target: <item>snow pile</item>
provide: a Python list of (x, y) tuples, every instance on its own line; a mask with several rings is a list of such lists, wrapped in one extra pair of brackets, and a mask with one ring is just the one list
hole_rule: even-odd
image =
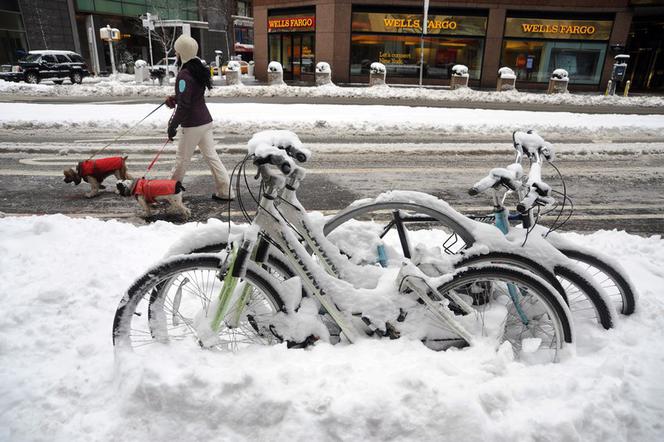
[(0, 219), (0, 275), (2, 279), (0, 327), (0, 440), (88, 441), (95, 440), (137, 440), (459, 440), (613, 440), (661, 441), (664, 410), (661, 403), (664, 326), (664, 241), (659, 237), (643, 238), (616, 231), (603, 231), (590, 235), (566, 234), (575, 242), (595, 247), (621, 260), (642, 293), (639, 308), (633, 317), (622, 318), (617, 329), (607, 332), (591, 326), (577, 328), (581, 338), (576, 355), (558, 364), (528, 366), (513, 361), (505, 354), (480, 347), (436, 353), (413, 341), (369, 340), (356, 345), (334, 346), (319, 344), (310, 350), (287, 350), (285, 346), (250, 349), (234, 355), (155, 346), (144, 353), (115, 359), (111, 342), (111, 320), (123, 290), (177, 239), (196, 225), (175, 226), (161, 222), (145, 227), (87, 219), (74, 219), (58, 216)]
[[(470, 137), (490, 136), (510, 140), (514, 129), (534, 129), (548, 138), (564, 138), (577, 137), (594, 139), (611, 137), (644, 139), (649, 137), (660, 138), (664, 129), (664, 118), (660, 115), (616, 115), (576, 114), (560, 112), (541, 112), (361, 105), (259, 104), (255, 103), (210, 103), (208, 106), (214, 119), (215, 127), (224, 133), (242, 135), (270, 129), (288, 129), (302, 135), (340, 134), (366, 136), (399, 134), (420, 135), (427, 138), (466, 134)], [(79, 104), (73, 105), (55, 104), (0, 103), (0, 129), (33, 132), (37, 130), (98, 131), (105, 130), (113, 132), (132, 126), (155, 108), (155, 104), (111, 104), (107, 105)], [(171, 114), (170, 110), (164, 107), (142, 123), (137, 132), (151, 131), (162, 133)]]
[[(253, 86), (245, 88), (238, 88), (231, 86), (219, 86), (208, 92), (208, 96), (221, 97), (299, 97), (303, 98), (316, 97), (324, 97), (358, 99), (367, 98), (401, 100), (417, 100), (435, 102), (450, 102), (459, 101), (479, 103), (521, 103), (551, 105), (597, 106), (624, 106), (657, 107), (664, 106), (664, 96), (640, 96), (622, 97), (617, 95), (607, 96), (598, 93), (548, 94), (541, 93), (480, 91), (464, 88), (455, 90), (406, 87), (377, 88), (365, 87), (340, 87), (336, 88), (285, 86), (277, 90), (273, 87), (265, 86)], [(13, 83), (0, 80), (0, 93), (39, 96), (131, 96), (162, 97), (172, 93), (170, 86), (144, 85), (132, 84), (133, 75), (130, 79), (119, 81), (100, 80), (95, 84), (86, 84), (96, 79), (84, 79), (84, 85), (28, 85), (24, 83)], [(105, 83), (114, 83), (114, 87), (100, 86)]]

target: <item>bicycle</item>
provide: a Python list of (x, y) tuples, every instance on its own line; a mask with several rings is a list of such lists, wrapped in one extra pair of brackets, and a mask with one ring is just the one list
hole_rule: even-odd
[[(443, 202), (429, 195), (413, 192), (387, 192), (374, 199), (356, 202), (327, 221), (323, 233), (331, 236), (340, 248), (344, 249), (343, 233), (365, 220), (372, 223), (361, 223), (361, 229), (367, 233), (364, 239), (369, 245), (363, 249), (368, 252), (355, 261), (370, 261), (384, 253), (385, 242), (392, 242), (391, 254), (411, 257), (414, 251), (410, 244), (420, 231), (436, 227), (441, 233), (429, 241), (440, 245), (441, 253), (459, 254), (475, 242), (477, 225), (469, 223), (468, 219), (496, 224), (500, 231), (516, 236), (512, 241), (518, 243), (507, 247), (495, 243), (491, 252), (479, 255), (462, 254), (458, 266), (481, 262), (502, 262), (526, 268), (548, 280), (554, 287), (569, 293), (568, 297), (578, 315), (592, 313), (603, 327), (610, 328), (614, 322), (612, 312), (605, 297), (609, 297), (620, 313), (627, 315), (633, 313), (635, 306), (635, 291), (624, 271), (616, 262), (597, 253), (570, 243), (559, 235), (538, 226), (533, 221), (533, 206), (514, 216), (504, 207), (505, 190), (525, 191), (522, 200), (531, 192), (532, 186), (525, 186), (516, 179), (516, 172), (523, 176), (520, 162), (524, 154), (523, 147), (513, 138), (517, 152), (517, 161), (506, 169), (494, 169), (490, 175), (476, 185), (474, 194), (493, 189), (494, 213), (480, 217), (465, 217)], [(546, 186), (539, 175), (544, 157), (537, 152), (543, 146), (551, 147), (538, 136), (526, 133), (530, 138), (526, 155), (531, 161), (530, 181)], [(547, 251), (544, 255), (557, 256), (556, 262), (547, 266), (537, 263), (541, 250)], [(520, 233), (509, 229), (509, 221), (523, 221), (525, 229)], [(562, 280), (562, 284), (556, 284), (553, 274)], [(593, 310), (587, 310), (590, 301)], [(569, 259), (562, 259), (560, 252)], [(387, 214), (387, 221), (381, 224)], [(606, 288), (610, 293), (603, 293)], [(581, 300), (581, 304), (573, 305)]]
[[(385, 270), (379, 279), (379, 289), (358, 288), (329, 274), (307, 251), (275, 205), (278, 195), (286, 186), (284, 175), (300, 168), (292, 163), (282, 150), (266, 143), (253, 148), (250, 159), (256, 165), (263, 184), (256, 216), (245, 232), (238, 248), (231, 248), (217, 254), (194, 254), (171, 257), (151, 269), (131, 286), (118, 306), (114, 320), (113, 339), (116, 346), (138, 347), (147, 343), (177, 341), (193, 335), (188, 341), (200, 347), (234, 350), (249, 343), (270, 344), (282, 342), (295, 347), (306, 346), (317, 340), (355, 342), (364, 335), (394, 338), (405, 336), (417, 339), (436, 349), (474, 344), (478, 336), (489, 335), (501, 342), (508, 341), (517, 354), (526, 358), (556, 360), (562, 345), (573, 342), (573, 331), (568, 308), (558, 293), (542, 280), (522, 270), (502, 265), (489, 265), (459, 269), (435, 278), (428, 277), (412, 264), (406, 263), (398, 270), (398, 289), (386, 290), (386, 278), (394, 278), (394, 270)], [(280, 254), (299, 278), (276, 279), (265, 264), (266, 257)], [(510, 295), (505, 286), (518, 287), (517, 297)], [(320, 232), (312, 237), (324, 238)]]

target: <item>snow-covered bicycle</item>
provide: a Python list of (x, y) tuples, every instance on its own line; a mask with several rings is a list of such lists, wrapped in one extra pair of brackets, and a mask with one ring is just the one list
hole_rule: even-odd
[[(251, 153), (263, 182), (257, 213), (251, 224), (243, 233), (238, 247), (215, 254), (190, 254), (171, 257), (151, 269), (130, 287), (117, 309), (113, 330), (114, 343), (119, 346), (139, 347), (151, 343), (183, 340), (201, 347), (234, 350), (248, 344), (271, 344), (285, 341), (294, 346), (305, 346), (317, 339), (354, 342), (366, 335), (394, 338), (408, 336), (436, 349), (466, 345), (489, 339), (510, 343), (517, 354), (525, 358), (554, 360), (564, 344), (573, 341), (572, 325), (567, 307), (561, 296), (545, 281), (521, 269), (495, 264), (454, 269), (443, 255), (426, 255), (428, 264), (447, 271), (434, 276), (427, 275), (407, 260), (400, 266), (384, 269), (373, 266), (352, 266), (322, 234), (294, 197), (296, 188), (291, 184), (300, 182), (305, 172), (291, 161), (273, 140), (254, 143)], [(301, 229), (310, 229), (307, 245), (324, 256), (312, 257), (298, 237)], [(286, 221), (286, 206), (299, 214), (302, 225), (296, 227)], [(292, 171), (298, 178), (285, 182), (283, 173)], [(334, 276), (335, 272), (354, 280), (353, 284)], [(278, 207), (275, 203), (281, 192), (283, 200)], [(289, 190), (293, 199), (283, 198)], [(363, 268), (364, 273), (352, 273)]]
[[(354, 250), (360, 251), (353, 259), (357, 262), (376, 260), (380, 255), (412, 257), (415, 251), (411, 244), (424, 243), (437, 246), (442, 253), (459, 254), (463, 257), (456, 263), (461, 266), (490, 262), (501, 262), (527, 269), (544, 278), (566, 296), (575, 317), (596, 319), (604, 328), (610, 328), (614, 323), (612, 302), (618, 312), (628, 315), (634, 311), (636, 293), (627, 275), (618, 262), (595, 251), (572, 243), (554, 231), (555, 225), (548, 229), (537, 225), (537, 218), (533, 213), (543, 205), (553, 202), (550, 187), (541, 180), (541, 162), (553, 160), (553, 147), (532, 131), (514, 133), (513, 140), (517, 155), (515, 163), (504, 169), (495, 169), (469, 191), (473, 196), (492, 189), (494, 210), (491, 215), (471, 218), (477, 221), (495, 224), (506, 236), (507, 242), (496, 241), (483, 253), (468, 253), (466, 249), (476, 242), (477, 236), (482, 230), (480, 226), (457, 212), (445, 203), (429, 195), (415, 192), (388, 192), (373, 199), (358, 201), (328, 220), (323, 231), (343, 250), (347, 250), (349, 241), (355, 244)], [(509, 191), (519, 195), (518, 212), (511, 215), (503, 203)], [(524, 176), (520, 161), (528, 157), (531, 166), (528, 176)], [(364, 226), (362, 237), (348, 236), (347, 231), (358, 231), (358, 224)], [(521, 221), (523, 229), (510, 229), (510, 221)], [(361, 241), (365, 247), (355, 246)], [(564, 203), (568, 196), (563, 195)]]

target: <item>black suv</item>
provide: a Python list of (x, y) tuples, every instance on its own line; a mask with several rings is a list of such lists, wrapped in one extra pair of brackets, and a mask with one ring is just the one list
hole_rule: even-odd
[(58, 84), (62, 84), (67, 77), (73, 83), (81, 84), (83, 77), (90, 75), (84, 60), (78, 53), (67, 51), (43, 50), (45, 51), (32, 51), (18, 62), (18, 65), (3, 65), (0, 69), (0, 79), (8, 81), (22, 81), (35, 84), (45, 79), (49, 79)]

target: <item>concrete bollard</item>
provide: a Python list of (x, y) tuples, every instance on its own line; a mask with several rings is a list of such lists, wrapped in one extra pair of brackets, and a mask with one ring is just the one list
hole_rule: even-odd
[(226, 85), (233, 86), (238, 85), (242, 85), (241, 76), (241, 64), (237, 61), (232, 60), (228, 62), (225, 75), (226, 77)]
[(452, 73), (450, 83), (450, 89), (454, 90), (462, 88), (467, 88), (468, 86), (469, 75), (468, 72), (468, 67), (464, 65), (459, 64), (452, 66)]
[(134, 67), (135, 84), (141, 84), (145, 81), (150, 79), (150, 74), (147, 62), (139, 59), (135, 61)]
[(325, 62), (320, 62), (316, 64), (315, 73), (315, 80), (316, 86), (320, 86), (332, 84), (331, 77), (331, 68), (329, 64)]
[(382, 86), (386, 85), (386, 68), (384, 64), (377, 62), (373, 62), (370, 66), (370, 77), (369, 82), (370, 86)]
[(552, 73), (548, 85), (547, 94), (563, 93), (567, 93), (568, 91), (569, 76), (567, 71), (563, 69), (555, 69)]
[(508, 67), (503, 67), (498, 70), (498, 77), (496, 91), (500, 91), (498, 92), (513, 90), (515, 89), (516, 75), (512, 69)]
[(282, 66), (279, 62), (273, 61), (268, 64), (268, 86), (278, 86), (284, 84), (283, 77), (283, 70)]

